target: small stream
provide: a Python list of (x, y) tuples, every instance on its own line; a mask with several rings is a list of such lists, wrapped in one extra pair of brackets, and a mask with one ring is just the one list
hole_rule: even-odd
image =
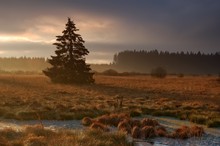
[(29, 125), (43, 124), (45, 128), (54, 130), (57, 129), (61, 128), (72, 129), (81, 129), (85, 128), (81, 123), (81, 121), (79, 120), (67, 120), (63, 121), (53, 120), (40, 120), (42, 121), (36, 120), (21, 121), (17, 120), (9, 120), (1, 119), (0, 122), (0, 129), (9, 128), (17, 129), (18, 130), (22, 129), (22, 126)]
[[(196, 138), (198, 137), (190, 138), (185, 140), (166, 138), (159, 137), (157, 138), (149, 139), (145, 140), (135, 139), (135, 146), (148, 146), (150, 142), (151, 144), (155, 146), (220, 146), (220, 128), (208, 128), (204, 126), (205, 132), (205, 133), (202, 137)], [(58, 120), (46, 120), (38, 121), (36, 120), (26, 121), (10, 120), (0, 119), (0, 129), (8, 128), (12, 128), (17, 130), (21, 130), (23, 125), (28, 125), (43, 124), (45, 128), (51, 129), (54, 130), (61, 128), (74, 129), (81, 129), (86, 128), (82, 125), (80, 120), (56, 121)], [(168, 130), (172, 130), (177, 128), (183, 125), (189, 126), (194, 125), (188, 121), (184, 121), (173, 118), (163, 117), (142, 116), (144, 117), (136, 118), (138, 119), (147, 118), (145, 117), (157, 119), (161, 125), (165, 126)]]

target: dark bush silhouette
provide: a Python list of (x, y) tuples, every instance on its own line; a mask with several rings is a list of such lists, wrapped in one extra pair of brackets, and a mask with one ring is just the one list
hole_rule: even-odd
[(116, 76), (120, 74), (115, 70), (111, 69), (107, 69), (109, 70), (105, 70), (105, 71), (101, 73), (104, 75), (112, 76)]
[(152, 77), (163, 78), (165, 78), (167, 74), (167, 72), (164, 68), (160, 67), (156, 67), (158, 68), (152, 69), (151, 74)]
[(220, 72), (218, 75), (217, 81), (220, 83)]
[(89, 72), (91, 71), (90, 66), (85, 63), (85, 58), (83, 56), (88, 55), (89, 51), (85, 48), (84, 43), (84, 41), (80, 34), (75, 33), (79, 30), (75, 27), (74, 21), (73, 23), (69, 17), (67, 22), (65, 30), (63, 31), (61, 36), (55, 36), (57, 37), (56, 41), (58, 41), (52, 45), (55, 45), (57, 49), (55, 52), (56, 56), (51, 56), (51, 59), (48, 59), (49, 63), (53, 66), (50, 68), (48, 68), (42, 72), (50, 78), (52, 82), (62, 83), (66, 83), (70, 84), (74, 83), (78, 83), (82, 84), (87, 83), (93, 83), (94, 81), (93, 77), (93, 73)]
[(181, 74), (177, 74), (177, 77), (181, 77), (180, 78), (184, 77), (184, 74), (180, 73)]

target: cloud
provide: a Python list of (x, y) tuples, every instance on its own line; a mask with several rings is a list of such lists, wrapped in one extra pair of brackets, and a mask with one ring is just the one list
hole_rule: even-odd
[[(220, 46), (220, 14), (220, 0), (214, 0), (210, 1), (204, 0), (187, 0), (183, 1), (169, 0), (164, 1), (152, 0), (141, 0), (137, 1), (117, 0), (106, 1), (96, 0), (65, 0), (61, 1), (43, 0), (32, 1), (28, 0), (21, 0), (17, 1), (11, 0), (2, 0), (0, 7), (0, 51), (15, 50), (30, 50), (35, 53), (34, 55), (39, 55), (50, 56), (54, 46), (50, 45), (54, 40), (56, 35), (60, 35), (65, 26), (68, 17), (73, 18), (80, 33), (86, 42), (86, 45), (90, 50), (92, 58), (95, 58), (95, 54), (99, 54), (100, 60), (108, 59), (113, 56), (100, 55), (104, 53), (111, 55), (119, 51), (127, 49), (155, 49), (173, 51), (192, 51), (213, 52), (218, 51)], [(12, 42), (8, 44), (7, 39)], [(22, 53), (18, 52), (19, 56)]]

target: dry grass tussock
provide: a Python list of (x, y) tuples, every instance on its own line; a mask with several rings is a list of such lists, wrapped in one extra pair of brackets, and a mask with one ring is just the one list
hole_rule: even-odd
[(115, 132), (111, 133), (103, 132), (99, 130), (92, 130), (76, 131), (64, 130), (54, 131), (46, 129), (40, 125), (37, 125), (33, 126), (27, 126), (21, 131), (16, 131), (12, 129), (6, 129), (0, 130), (0, 145), (3, 146), (10, 146), (14, 145), (19, 146), (78, 146), (76, 145), (85, 146), (128, 146), (129, 144), (127, 143), (125, 134), (120, 132)]
[[(169, 116), (176, 117), (181, 119), (190, 120), (191, 114), (207, 116), (207, 119), (204, 123), (213, 126), (218, 126), (220, 98), (220, 84), (216, 81), (215, 77), (200, 76), (196, 77), (188, 76), (181, 78), (173, 76), (169, 76), (164, 79), (159, 79), (148, 76), (109, 76), (95, 75), (96, 85), (72, 85), (52, 84), (49, 79), (42, 75), (0, 75), (0, 117), (11, 119), (27, 120), (32, 119), (53, 119), (62, 120), (81, 119), (84, 117), (90, 117), (92, 118), (109, 113), (126, 112), (133, 116), (139, 116), (143, 114), (150, 114), (158, 116)], [(116, 95), (123, 97), (123, 100), (117, 102)], [(191, 121), (199, 121), (197, 120), (191, 119)]]
[[(168, 131), (165, 127), (159, 124), (157, 120), (148, 118), (145, 118), (141, 120), (133, 119), (126, 114), (112, 114), (108, 115), (104, 115), (100, 117), (93, 119), (86, 117), (82, 119), (82, 123), (83, 123), (89, 119), (90, 123), (90, 126), (86, 122), (85, 126), (89, 126), (89, 130), (90, 129), (100, 130), (106, 132), (110, 131), (110, 127), (117, 127), (118, 131), (120, 131), (126, 134), (128, 134), (137, 139), (146, 139), (154, 137), (162, 137), (175, 138), (184, 139), (192, 137), (200, 137), (204, 134), (204, 130), (203, 128), (199, 126), (195, 126), (195, 125), (191, 127), (185, 126), (183, 126), (177, 129), (172, 132)], [(117, 117), (117, 125), (115, 122), (115, 117)], [(102, 120), (99, 119), (101, 118)]]

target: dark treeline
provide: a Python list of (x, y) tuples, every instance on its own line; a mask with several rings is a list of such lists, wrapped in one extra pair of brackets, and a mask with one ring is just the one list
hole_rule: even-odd
[(172, 53), (165, 51), (164, 53), (163, 51), (159, 52), (157, 50), (147, 51), (141, 50), (143, 51), (139, 51), (133, 50), (135, 51), (124, 51), (114, 55), (113, 65), (117, 68), (119, 68), (123, 71), (127, 71), (142, 72), (148, 73), (154, 68), (158, 67), (162, 67), (166, 69), (168, 73), (173, 73), (180, 74), (178, 73), (189, 74), (216, 74), (220, 72), (220, 53), (210, 54), (204, 54), (199, 52), (195, 53), (191, 52), (185, 52), (187, 53), (181, 52)]
[(9, 58), (0, 58), (0, 70), (5, 71), (29, 71), (40, 72), (47, 67), (48, 67), (48, 64), (45, 58), (35, 57), (23, 57), (15, 58), (17, 57), (13, 57)]
[[(198, 52), (199, 53), (187, 52), (188, 53), (180, 52), (173, 53), (167, 52), (158, 52), (157, 50), (149, 51), (132, 51), (126, 51), (120, 52), (114, 55), (113, 64), (92, 64), (91, 67), (94, 70), (98, 72), (102, 72), (109, 69), (113, 69), (119, 72), (123, 72), (150, 73), (152, 69), (158, 67), (162, 67), (166, 69), (168, 73), (180, 74), (216, 74), (220, 73), (220, 53), (210, 54), (205, 54)], [(0, 71), (20, 71), (41, 72), (50, 65), (47, 62), (46, 58), (38, 57), (20, 57), (18, 58), (12, 57), (10, 58), (0, 58)]]

